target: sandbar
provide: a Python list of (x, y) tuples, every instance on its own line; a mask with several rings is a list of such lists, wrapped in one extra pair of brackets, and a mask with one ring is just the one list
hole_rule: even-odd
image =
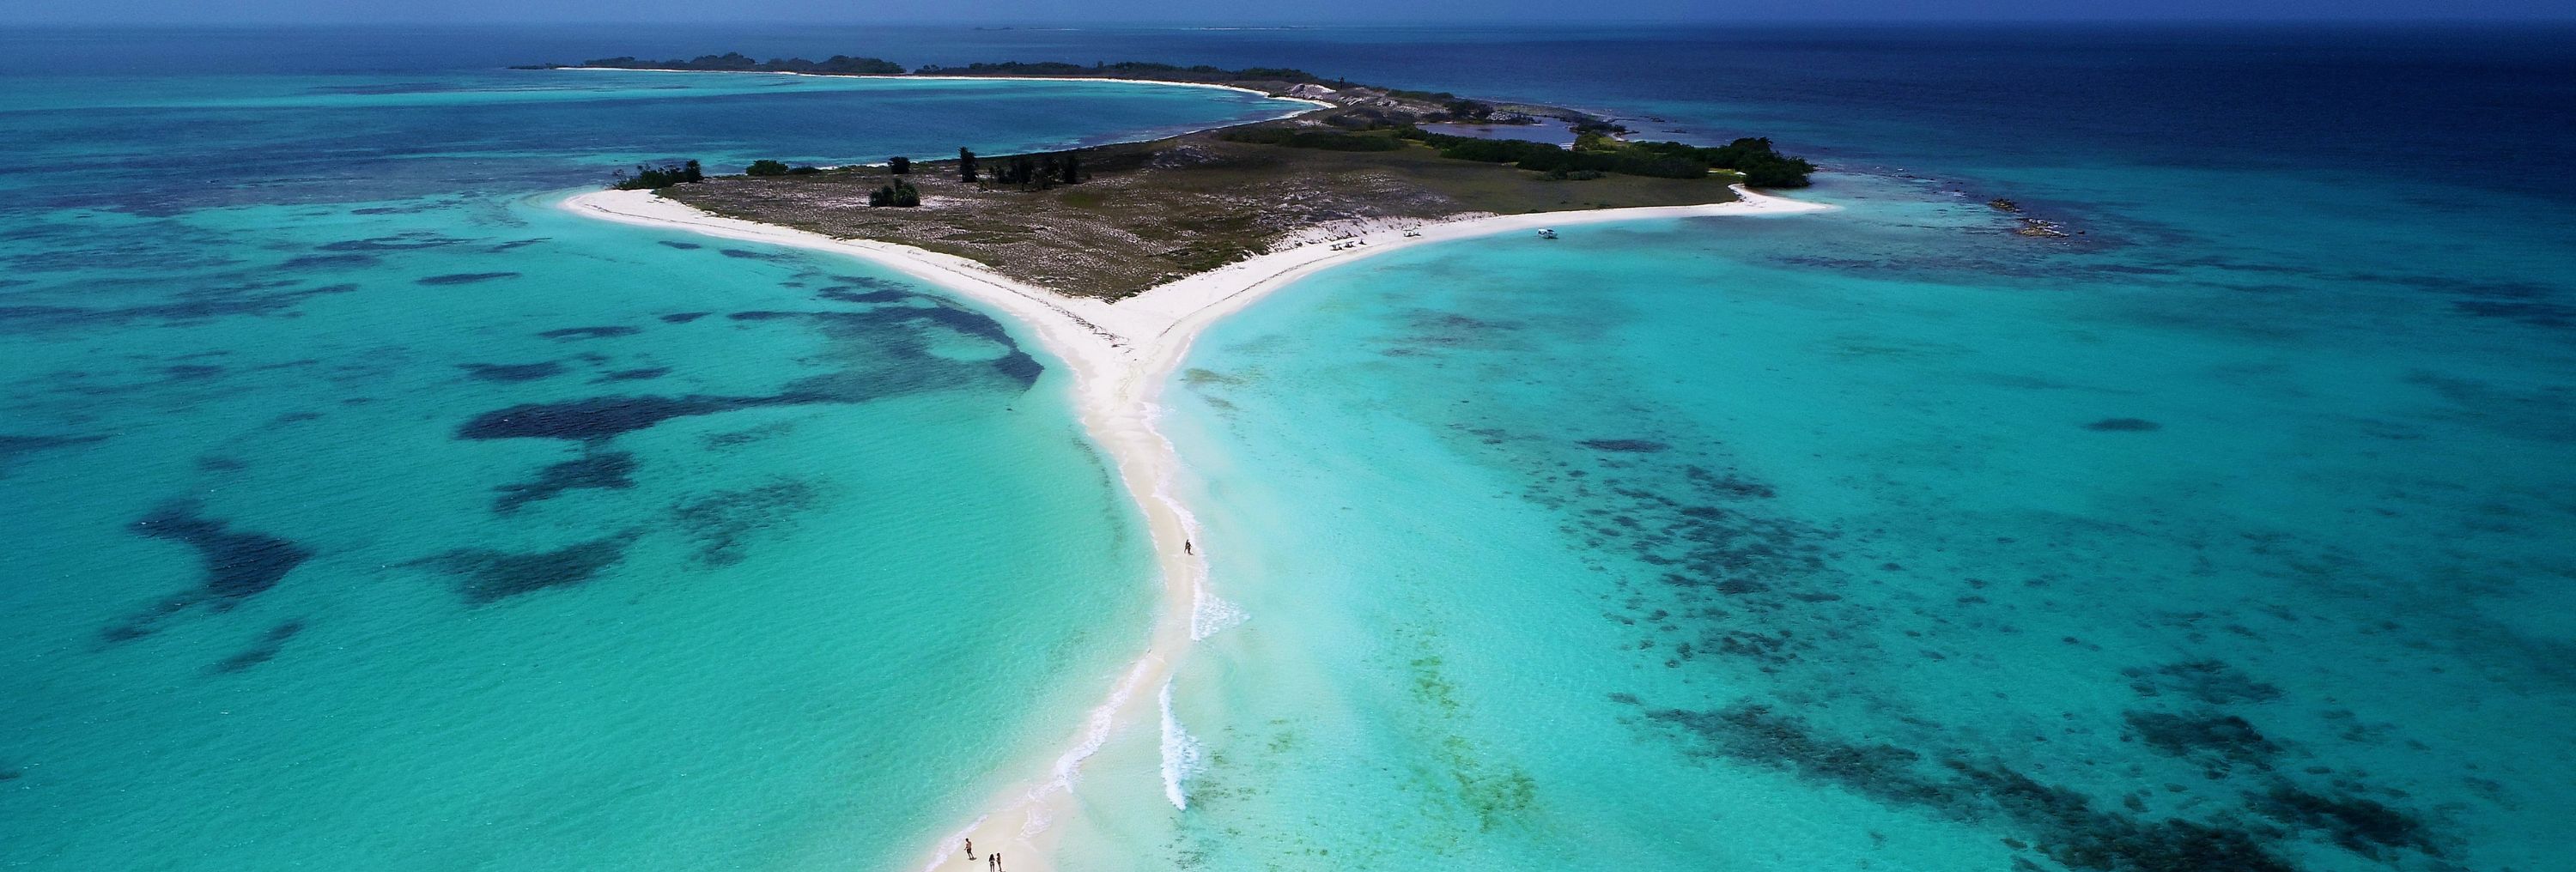
[(563, 199), (559, 206), (578, 214), (610, 221), (859, 257), (1015, 316), (1069, 369), (1079, 422), (1116, 467), (1123, 486), (1141, 508), (1156, 556), (1161, 599), (1147, 645), (1044, 773), (1019, 781), (984, 803), (982, 815), (945, 835), (923, 859), (923, 872), (975, 869), (959, 842), (971, 837), (979, 855), (999, 849), (1014, 872), (1050, 872), (1057, 822), (1073, 811), (1075, 778), (1085, 760), (1119, 727), (1157, 720), (1156, 700), (1179, 658), (1194, 642), (1219, 628), (1208, 619), (1223, 609), (1210, 586), (1204, 555), (1183, 545), (1199, 540), (1197, 520), (1173, 493), (1181, 464), (1175, 448), (1155, 426), (1162, 390), (1200, 332), (1269, 293), (1323, 269), (1416, 245), (1579, 224), (1699, 216), (1781, 215), (1829, 210), (1834, 207), (1761, 194), (1738, 185), (1734, 202), (1473, 217), (1426, 224), (1393, 222), (1264, 254), (1169, 282), (1118, 302), (1065, 296), (1008, 278), (973, 260), (888, 242), (835, 238), (812, 232), (718, 216), (643, 190), (588, 192)]

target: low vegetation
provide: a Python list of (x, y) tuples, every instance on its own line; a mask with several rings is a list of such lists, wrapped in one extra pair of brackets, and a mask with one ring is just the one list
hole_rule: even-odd
[(1721, 147), (1698, 147), (1676, 142), (1623, 142), (1594, 131), (1579, 135), (1574, 148), (1520, 140), (1481, 139), (1411, 131), (1402, 134), (1438, 149), (1444, 157), (1498, 163), (1510, 163), (1522, 169), (1542, 172), (1559, 179), (1589, 179), (1612, 173), (1667, 178), (1702, 178), (1715, 169), (1737, 172), (1747, 184), (1759, 187), (1803, 187), (1816, 167), (1805, 160), (1777, 154), (1768, 138), (1743, 138)]
[(869, 193), (868, 201), (870, 207), (918, 207), (921, 203), (920, 191), (904, 179), (899, 178)]
[[(1323, 102), (1329, 107), (1291, 119), (1243, 125), (1155, 141), (1021, 155), (982, 156), (961, 147), (956, 160), (916, 161), (899, 155), (882, 167), (815, 168), (758, 160), (742, 176), (702, 178), (695, 162), (618, 174), (616, 188), (660, 188), (665, 196), (720, 214), (842, 237), (890, 241), (977, 260), (1014, 279), (1076, 295), (1116, 298), (1291, 244), (1380, 227), (1492, 214), (1715, 203), (1735, 199), (1730, 182), (1765, 187), (1805, 186), (1813, 164), (1778, 152), (1767, 138), (1743, 138), (1718, 147), (1624, 140), (1625, 127), (1571, 110), (1478, 101), (1446, 93), (1372, 88), (1285, 68), (1007, 62), (917, 69), (919, 75), (1151, 79), (1224, 84)], [(1543, 118), (1565, 121), (1578, 134), (1573, 146), (1449, 135), (1422, 129), (1435, 123), (1524, 124)], [(735, 53), (683, 62), (593, 61), (587, 65), (739, 70), (805, 65), (801, 60), (759, 62)], [(838, 56), (818, 66), (881, 68)]]
[[(896, 177), (882, 167), (839, 168), (805, 176), (720, 177), (663, 191), (664, 195), (711, 212), (841, 237), (889, 241), (977, 260), (1014, 279), (1074, 295), (1116, 298), (1297, 242), (1325, 238), (1361, 224), (1416, 223), (1470, 216), (1617, 207), (1701, 204), (1733, 200), (1731, 173), (1704, 171), (1692, 178), (1573, 172), (1562, 178), (1508, 164), (1447, 158), (1426, 143), (1377, 132), (1388, 147), (1356, 150), (1273, 144), (1305, 140), (1236, 128), (1159, 140), (1035, 154), (984, 156), (962, 151), (959, 160), (913, 161), (910, 174)], [(1291, 120), (1271, 124), (1342, 136), (1330, 126)]]
[(702, 168), (697, 160), (688, 160), (684, 162), (659, 166), (639, 164), (632, 171), (620, 170), (615, 173), (611, 185), (615, 189), (626, 190), (667, 188), (679, 184), (700, 182), (703, 178)]
[(1761, 187), (1802, 187), (1815, 167), (1803, 159), (1779, 155), (1767, 138), (1743, 138), (1721, 147), (1700, 147), (1674, 142), (1624, 142), (1597, 130), (1580, 134), (1573, 149), (1534, 141), (1457, 136), (1428, 132), (1413, 126), (1350, 129), (1329, 119), (1324, 126), (1304, 127), (1257, 125), (1220, 130), (1219, 137), (1228, 141), (1334, 151), (1395, 151), (1406, 147), (1408, 141), (1428, 145), (1445, 158), (1512, 165), (1558, 180), (1590, 180), (1613, 174), (1682, 179), (1707, 177), (1715, 169), (1740, 174), (1746, 183)]

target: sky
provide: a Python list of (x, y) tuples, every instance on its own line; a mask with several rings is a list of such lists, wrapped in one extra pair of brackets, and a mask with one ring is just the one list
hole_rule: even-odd
[[(958, 21), (964, 7), (976, 22), (1047, 23), (1298, 24), (1476, 21), (1489, 24), (1560, 20), (1570, 8), (1561, 0), (1298, 0), (975, 0), (969, 5), (947, 0), (548, 0), (8, 0), (2, 23), (294, 24), (666, 21), (748, 22), (801, 20), (833, 23)], [(2430, 19), (2481, 20), (2576, 19), (2576, 0), (2025, 0), (1623, 0), (1613, 6), (1616, 20), (1735, 22), (1749, 21), (2288, 20), (2350, 21)], [(1598, 7), (1579, 7), (1585, 22), (1607, 22)]]

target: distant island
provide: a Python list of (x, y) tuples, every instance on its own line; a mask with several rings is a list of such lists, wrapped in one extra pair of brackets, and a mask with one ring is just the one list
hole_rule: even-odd
[(737, 53), (706, 55), (694, 59), (644, 60), (629, 56), (587, 60), (577, 64), (541, 64), (516, 66), (512, 69), (565, 69), (584, 68), (652, 70), (797, 73), (817, 75), (901, 75), (907, 71), (901, 65), (875, 58), (858, 58), (836, 55), (819, 62), (798, 58), (759, 60)]
[[(1486, 215), (1724, 203), (1738, 198), (1729, 185), (1805, 186), (1813, 164), (1778, 152), (1767, 138), (1741, 138), (1721, 147), (1623, 140), (1625, 129), (1605, 119), (1558, 107), (1490, 103), (1451, 94), (1366, 86), (1286, 68), (1229, 69), (1136, 62), (1088, 65), (1012, 62), (912, 70), (876, 58), (772, 59), (725, 54), (678, 62), (613, 58), (542, 67), (795, 72), (814, 74), (1074, 78), (1177, 82), (1232, 87), (1319, 104), (1316, 110), (1285, 119), (1231, 126), (1152, 141), (1020, 155), (959, 155), (934, 161), (895, 156), (884, 165), (822, 169), (763, 159), (735, 175), (706, 175), (693, 162), (622, 172), (613, 187), (645, 189), (712, 214), (839, 237), (879, 240), (974, 260), (1017, 281), (1073, 296), (1119, 300), (1165, 283), (1276, 250), (1341, 235)], [(1566, 122), (1576, 134), (1571, 147), (1533, 141), (1462, 136), (1425, 130), (1425, 124), (1537, 124), (1542, 117)]]
[(796, 57), (762, 60), (735, 52), (684, 59), (650, 60), (627, 56), (592, 59), (570, 64), (553, 63), (512, 66), (524, 70), (605, 69), (609, 70), (785, 73), (826, 76), (886, 76), (1083, 79), (1165, 82), (1224, 86), (1290, 98), (1306, 99), (1346, 92), (1345, 101), (1387, 99), (1422, 104), (1458, 104), (1421, 113), (1428, 123), (1534, 124), (1545, 118), (1579, 125), (1595, 125), (1624, 132), (1624, 128), (1586, 113), (1561, 107), (1462, 100), (1451, 93), (1360, 87), (1342, 79), (1329, 79), (1300, 69), (1256, 67), (1230, 70), (1210, 65), (1187, 66), (1137, 61), (1084, 65), (1062, 62), (980, 62), (958, 67), (927, 65), (911, 69), (887, 59), (836, 55), (819, 62)]

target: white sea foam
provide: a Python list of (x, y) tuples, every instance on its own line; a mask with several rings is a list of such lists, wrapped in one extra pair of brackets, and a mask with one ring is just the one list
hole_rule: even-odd
[(1160, 692), (1161, 728), (1161, 772), (1166, 796), (1176, 809), (1186, 810), (1189, 805), (1184, 783), (1203, 769), (1205, 754), (1203, 745), (1183, 728), (1173, 710), (1173, 683), (1167, 680)]
[(1052, 822), (1048, 801), (1054, 794), (1071, 792), (1083, 763), (1104, 746), (1116, 724), (1116, 716), (1158, 663), (1158, 658), (1149, 655), (1135, 663), (1113, 690), (1109, 699), (1091, 711), (1080, 739), (1073, 747), (1057, 758), (1050, 779), (1031, 788), (1026, 795), (1025, 820), (1019, 835), (1026, 837), (1045, 830)]
[[(1213, 594), (1207, 583), (1210, 573), (1204, 552), (1184, 549), (1189, 556), (1187, 573), (1191, 598), (1189, 637), (1192, 642), (1202, 641), (1218, 633), (1244, 623), (1251, 616), (1242, 608)], [(1201, 540), (1202, 532), (1198, 520), (1183, 501), (1173, 494), (1171, 478), (1167, 474), (1155, 483), (1151, 497), (1167, 507), (1177, 519), (1185, 540), (1193, 543)], [(1177, 447), (1155, 427), (1166, 411), (1160, 404), (1147, 403), (1142, 416), (1149, 431), (1169, 456), (1178, 456)]]
[(1204, 584), (1194, 585), (1194, 600), (1190, 632), (1192, 641), (1200, 641), (1249, 620), (1249, 613), (1238, 605), (1218, 597), (1207, 590)]

